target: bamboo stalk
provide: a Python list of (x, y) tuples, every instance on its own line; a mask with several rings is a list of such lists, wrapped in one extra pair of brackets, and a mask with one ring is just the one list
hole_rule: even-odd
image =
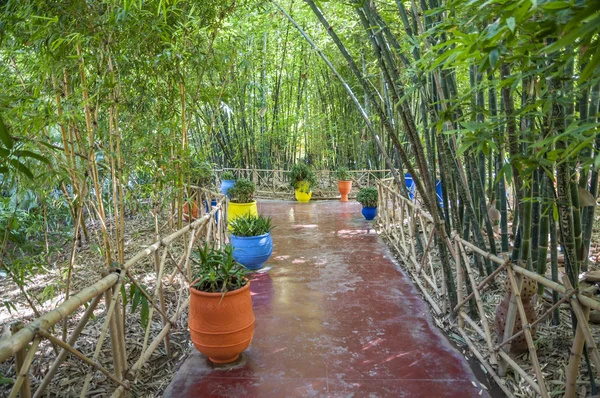
[[(455, 255), (454, 257), (456, 269), (457, 287), (457, 301), (462, 304), (463, 301), (463, 271), (462, 269), (459, 251), (460, 249), (458, 245), (458, 242), (455, 238), (454, 242), (455, 248)], [(458, 323), (459, 329), (464, 327), (464, 321), (461, 316), (463, 312), (459, 304), (456, 309), (455, 307), (452, 312), (456, 312), (458, 310), (459, 315), (458, 319)]]
[(474, 296), (480, 317), (481, 322), (485, 333), (485, 339), (490, 350), (490, 361), (494, 366), (497, 362), (496, 356), (493, 350), (494, 345), (493, 344), (486, 315), (483, 306), (477, 285), (472, 273), (468, 258), (465, 253), (464, 247), (459, 240), (459, 245), (461, 249), (461, 253), (466, 269), (467, 275), (470, 281), (473, 291)]
[(10, 394), (8, 398), (16, 398), (21, 391), (21, 387), (25, 385), (25, 394), (28, 390), (29, 397), (31, 396), (31, 392), (29, 384), (29, 370), (35, 355), (37, 351), (38, 346), (40, 342), (40, 337), (35, 337), (22, 363), (18, 373), (18, 376), (14, 384)]
[[(15, 354), (15, 374), (19, 375), (24, 366), (26, 354), (24, 349)], [(31, 391), (30, 380), (28, 371), (24, 378), (23, 384), (20, 388), (20, 393), (22, 398), (31, 398)], [(13, 335), (23, 328), (23, 324), (19, 322), (12, 325), (11, 328), (11, 333)]]
[(508, 390), (498, 375), (494, 370), (491, 365), (487, 362), (483, 356), (477, 349), (470, 340), (466, 333), (461, 329), (463, 328), (458, 328), (459, 333), (460, 333), (470, 350), (484, 367), (494, 380), (499, 388), (505, 393), (507, 397), (511, 398), (515, 397), (510, 390)]
[[(506, 265), (505, 266), (504, 264), (499, 267), (491, 274), (487, 276), (484, 280), (477, 285), (477, 289), (480, 290), (496, 277), (499, 273), (505, 269)], [(458, 305), (452, 311), (456, 311), (463, 306), (473, 297), (474, 293), (475, 292), (471, 292), (467, 297), (462, 300), (460, 300)]]
[(103, 293), (117, 282), (119, 278), (117, 274), (111, 273), (91, 286), (82, 290), (53, 310), (48, 312), (27, 325), (16, 334), (7, 339), (0, 342), (0, 362), (3, 362), (11, 356), (22, 349), (33, 340), (38, 330), (46, 330), (53, 326), (66, 317), (70, 315), (79, 307), (93, 298)]
[[(73, 346), (77, 340), (81, 332), (87, 323), (94, 310), (97, 306), (103, 296), (98, 294), (92, 301), (82, 316), (73, 332), (67, 342), (68, 345)], [(35, 392), (34, 398), (40, 398), (56, 373), (59, 367), (64, 361), (67, 355), (67, 350), (62, 350), (46, 373), (40, 385)]]
[[(106, 319), (103, 325), (93, 356), (93, 360), (97, 360), (98, 356), (100, 352), (110, 324), (110, 321), (113, 316), (114, 310), (116, 303), (116, 296), (117, 295), (113, 296), (109, 306), (106, 312)], [(85, 398), (91, 381), (92, 375), (91, 371), (87, 373), (84, 383), (84, 385), (81, 391), (80, 398)], [(118, 281), (116, 286), (119, 290), (123, 280), (119, 277)], [(118, 360), (114, 357), (115, 362)]]
[(523, 304), (521, 300), (520, 292), (521, 286), (517, 282), (511, 266), (507, 266), (507, 272), (512, 290), (513, 294), (516, 298), (517, 308), (522, 322), (522, 326), (529, 350), (530, 359), (536, 373), (540, 389), (540, 395), (544, 398), (549, 396), (545, 386), (544, 379), (538, 359), (530, 328)]
[[(563, 303), (570, 300), (572, 296), (568, 295), (552, 306), (543, 314), (539, 316), (537, 320), (530, 324), (531, 329), (532, 328), (543, 321), (547, 317), (552, 314), (552, 312), (556, 309)], [(523, 329), (512, 336), (508, 339), (495, 346), (495, 352), (501, 348), (505, 345), (511, 343), (515, 339), (523, 335), (524, 331)]]
[(127, 381), (121, 381), (117, 376), (112, 374), (97, 361), (94, 361), (88, 358), (82, 353), (78, 350), (74, 348), (70, 345), (55, 337), (49, 333), (45, 331), (40, 331), (39, 334), (43, 337), (51, 341), (59, 346), (65, 350), (62, 352), (67, 352), (84, 362), (88, 365), (94, 370), (98, 370), (109, 378), (116, 383), (128, 390), (129, 390), (129, 386)]

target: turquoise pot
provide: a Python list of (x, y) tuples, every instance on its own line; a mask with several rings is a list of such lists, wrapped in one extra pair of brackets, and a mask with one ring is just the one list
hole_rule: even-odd
[(233, 255), (236, 261), (238, 262), (248, 269), (254, 270), (261, 268), (271, 255), (273, 250), (273, 244), (270, 232), (264, 235), (249, 237), (240, 237), (233, 235), (231, 237), (231, 243), (233, 247)]

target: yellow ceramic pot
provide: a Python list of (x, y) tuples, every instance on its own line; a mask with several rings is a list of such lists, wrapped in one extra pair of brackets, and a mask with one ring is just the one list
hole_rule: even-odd
[(309, 202), (313, 193), (310, 190), (309, 183), (304, 181), (298, 182), (297, 187), (295, 191), (295, 197), (298, 202)]
[[(256, 200), (248, 203), (239, 203), (229, 202), (228, 205), (227, 213), (228, 223), (238, 217), (249, 213), (255, 216), (258, 216), (257, 205)], [(230, 232), (232, 229), (229, 225)]]

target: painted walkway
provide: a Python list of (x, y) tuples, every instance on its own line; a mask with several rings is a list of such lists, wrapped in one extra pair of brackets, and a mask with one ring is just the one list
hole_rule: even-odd
[(302, 203), (276, 201), (260, 201), (259, 213), (272, 216), (276, 227), (273, 231), (274, 253), (267, 265), (268, 272), (257, 275), (251, 285), (256, 322), (253, 343), (235, 364), (218, 367), (212, 365), (192, 347), (190, 355), (181, 367), (165, 393), (166, 397), (405, 397), (488, 397), (486, 390), (482, 390), (463, 356), (452, 347), (431, 321), (427, 305), (393, 260), (382, 241), (360, 213), (360, 204), (333, 201)]

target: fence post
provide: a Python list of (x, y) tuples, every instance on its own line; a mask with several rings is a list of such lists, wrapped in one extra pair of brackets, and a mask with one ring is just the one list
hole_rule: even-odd
[[(15, 374), (19, 375), (25, 361), (26, 351), (25, 348), (15, 353)], [(20, 396), (23, 398), (31, 398), (31, 391), (29, 374), (27, 373), (22, 384), (20, 388)], [(13, 335), (23, 328), (23, 324), (20, 322), (16, 322), (11, 327), (11, 332)]]

